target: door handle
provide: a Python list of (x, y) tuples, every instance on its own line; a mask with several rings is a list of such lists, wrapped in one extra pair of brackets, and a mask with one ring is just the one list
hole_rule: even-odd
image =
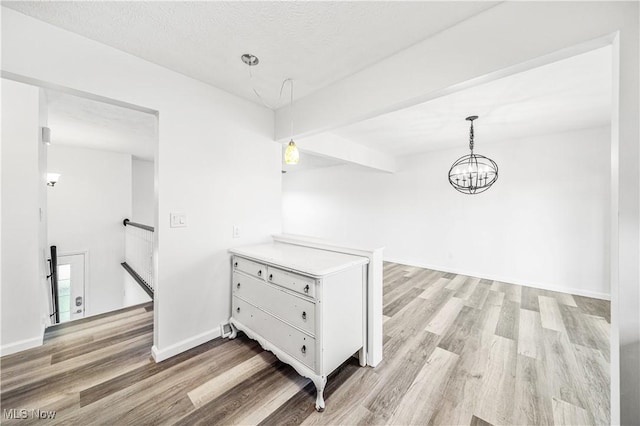
[[(76, 297), (75, 301), (75, 305), (78, 306), (82, 306), (83, 301), (81, 296), (77, 296), (79, 297)], [(77, 313), (78, 313), (81, 311), (79, 310)]]

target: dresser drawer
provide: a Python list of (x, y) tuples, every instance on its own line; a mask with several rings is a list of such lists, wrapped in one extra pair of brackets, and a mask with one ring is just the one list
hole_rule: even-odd
[(311, 337), (234, 295), (232, 305), (232, 316), (246, 326), (257, 333), (269, 343), (293, 357), (313, 370), (315, 370), (315, 358), (316, 346), (315, 339)]
[(267, 269), (267, 280), (272, 283), (279, 285), (299, 293), (313, 297), (315, 297), (315, 279), (269, 266)]
[(238, 256), (234, 256), (233, 263), (233, 270), (241, 271), (245, 273), (262, 279), (265, 277), (267, 268), (264, 264), (258, 263)]
[(282, 320), (303, 330), (315, 336), (315, 304), (312, 302), (286, 292), (279, 287), (268, 284), (263, 281), (249, 277), (243, 274), (233, 273), (233, 294), (277, 317)]

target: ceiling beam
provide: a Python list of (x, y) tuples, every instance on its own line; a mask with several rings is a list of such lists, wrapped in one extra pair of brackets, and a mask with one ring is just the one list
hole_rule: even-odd
[(396, 161), (394, 157), (361, 145), (339, 136), (327, 132), (322, 134), (299, 139), (295, 142), (302, 152), (301, 156), (306, 152), (326, 157), (334, 158), (345, 162), (362, 166), (385, 172), (392, 173), (396, 172)]
[[(620, 15), (621, 10), (613, 11), (606, 2), (575, 3), (505, 2), (487, 10), (354, 74), (294, 102), (296, 133), (297, 138), (320, 133), (414, 105), (451, 93), (603, 46), (611, 42), (610, 35), (617, 29), (610, 23), (620, 19), (602, 19), (601, 16)], [(275, 116), (275, 139), (283, 142), (289, 137), (290, 123), (290, 107), (277, 109)], [(579, 17), (580, 24), (574, 24)]]

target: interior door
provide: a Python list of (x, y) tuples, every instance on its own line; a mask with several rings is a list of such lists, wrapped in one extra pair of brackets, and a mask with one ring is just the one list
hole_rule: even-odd
[(58, 294), (60, 323), (85, 317), (84, 316), (85, 292), (85, 256), (83, 254), (69, 255), (58, 256), (58, 260), (57, 264), (58, 270)]

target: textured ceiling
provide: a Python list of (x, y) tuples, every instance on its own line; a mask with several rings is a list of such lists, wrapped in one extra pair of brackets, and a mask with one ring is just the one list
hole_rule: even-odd
[(484, 144), (500, 141), (521, 139), (527, 136), (540, 135), (593, 127), (609, 125), (611, 116), (612, 71), (611, 47), (604, 47), (599, 49), (432, 100), (428, 102), (380, 116), (335, 130), (331, 133), (394, 156), (403, 156), (437, 149), (460, 148), (462, 152), (468, 148), (469, 124), (464, 118), (471, 115), (478, 115), (479, 119), (475, 122), (476, 148), (482, 153)]
[(48, 121), (48, 126), (51, 130), (51, 138), (53, 144), (65, 145), (130, 154), (137, 158), (153, 161), (156, 142), (156, 119), (154, 115), (54, 91), (47, 91)]
[[(276, 107), (288, 103), (288, 91), (281, 99), (279, 93), (281, 82), (288, 77), (295, 79), (295, 99), (300, 98), (364, 68), (497, 4), (497, 2), (286, 2), (80, 2), (22, 2), (3, 1), (2, 5), (87, 37), (210, 84), (260, 104), (253, 90), (252, 85), (270, 107)], [(248, 67), (239, 59), (243, 53), (251, 53), (260, 57), (260, 64), (252, 69), (251, 79)]]
[[(258, 103), (254, 87), (270, 107), (276, 107), (288, 103), (288, 89), (280, 99), (279, 91), (282, 80), (288, 77), (295, 79), (296, 100), (358, 71), (493, 6), (496, 2), (94, 2), (3, 2), (3, 5), (208, 83)], [(422, 104), (334, 130), (335, 134), (371, 148), (397, 156), (451, 147), (467, 148), (468, 124), (463, 118), (473, 114), (481, 116), (476, 123), (477, 145), (480, 149), (486, 143), (609, 124), (611, 103), (611, 51), (604, 48), (436, 99)], [(51, 101), (50, 124), (55, 142), (128, 152), (142, 158), (152, 158), (152, 149), (143, 136), (152, 126), (134, 112), (91, 101), (53, 96)], [(241, 53), (252, 53), (260, 57), (260, 65), (250, 69), (239, 60)], [(309, 166), (328, 166), (336, 163), (321, 157)]]
[[(612, 81), (611, 66), (611, 47), (606, 47), (435, 99), (431, 101), (334, 130), (335, 134), (371, 148), (396, 156), (409, 155), (437, 149), (454, 148), (467, 149), (468, 137), (468, 123), (463, 119), (474, 114), (481, 116), (476, 123), (476, 145), (480, 153), (483, 147), (491, 142), (522, 139), (523, 137), (605, 125), (610, 123)], [(128, 109), (53, 91), (48, 92), (49, 125), (54, 143), (127, 153), (143, 159), (152, 160), (155, 141), (155, 116)], [(339, 160), (304, 153), (298, 166), (283, 166), (283, 170), (294, 171), (345, 164)]]

